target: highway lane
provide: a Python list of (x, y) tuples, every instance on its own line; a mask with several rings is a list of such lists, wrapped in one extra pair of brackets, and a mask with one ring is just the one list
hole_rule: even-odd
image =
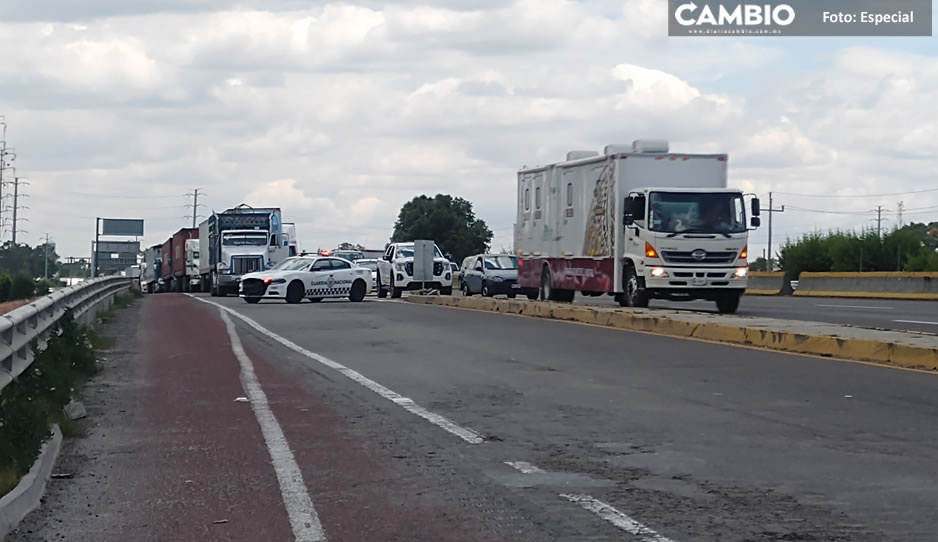
[(638, 522), (675, 542), (690, 540), (931, 540), (938, 525), (938, 435), (933, 429), (938, 410), (938, 379), (933, 375), (773, 353), (564, 323), (387, 301), (247, 305), (237, 298), (213, 299), (310, 351), (359, 374), (484, 437), (481, 444), (471, 444), (400, 408), (406, 401), (390, 402), (321, 362), (288, 350), (270, 337), (239, 323), (245, 341), (291, 379), (356, 422), (355, 431), (377, 441), (408, 465), (457, 488), (482, 488), (491, 498), (482, 509), (501, 518), (520, 518), (542, 526), (556, 540), (653, 540), (647, 534), (624, 538), (615, 524), (559, 495), (586, 495), (609, 504), (634, 523)]
[[(828, 298), (809, 298), (786, 296), (744, 296), (737, 315), (807, 321), (814, 321), (865, 327), (915, 331), (929, 333), (938, 333), (938, 302), (928, 301), (884, 300)], [(673, 302), (653, 300), (650, 307), (716, 313), (715, 304), (707, 301)], [(617, 305), (611, 296), (588, 297), (577, 294), (576, 303), (608, 305)]]

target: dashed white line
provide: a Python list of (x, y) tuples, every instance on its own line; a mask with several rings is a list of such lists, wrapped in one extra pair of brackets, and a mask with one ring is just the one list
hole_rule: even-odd
[(545, 472), (543, 470), (528, 462), (520, 461), (514, 462), (510, 462), (506, 461), (505, 464), (519, 471), (524, 474), (541, 473)]
[(596, 499), (588, 495), (580, 495), (562, 494), (561, 497), (579, 505), (620, 529), (637, 537), (643, 542), (672, 542), (671, 540), (636, 521), (610, 505)]
[(893, 320), (894, 323), (918, 324), (923, 325), (938, 325), (938, 322), (928, 321), (903, 320)]
[(317, 513), (308, 492), (300, 470), (280, 425), (270, 407), (266, 396), (255, 374), (253, 364), (245, 351), (232, 321), (225, 312), (220, 310), (221, 317), (225, 324), (231, 343), (233, 351), (241, 366), (240, 378), (262, 432), (279, 484), (284, 504), (287, 511), (296, 542), (325, 542), (326, 538)]
[(459, 425), (441, 415), (432, 412), (417, 404), (412, 400), (397, 393), (353, 370), (337, 362), (308, 350), (268, 330), (252, 319), (220, 304), (190, 295), (194, 299), (217, 307), (221, 310), (238, 318), (257, 331), (288, 348), (296, 352), (335, 370), (352, 380), (414, 414), (471, 444), (479, 444), (484, 442), (484, 438), (474, 431)]
[(895, 307), (869, 306), (842, 305), (817, 304), (816, 307), (829, 308), (858, 309), (869, 310), (895, 310)]

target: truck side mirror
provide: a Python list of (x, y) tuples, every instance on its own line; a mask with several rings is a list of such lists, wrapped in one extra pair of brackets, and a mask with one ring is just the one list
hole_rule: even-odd
[(753, 217), (759, 217), (761, 213), (761, 207), (759, 198), (753, 198), (751, 201), (751, 213)]
[(756, 216), (755, 216), (751, 218), (751, 226), (752, 228), (756, 228), (760, 227), (761, 223), (761, 221), (760, 217)]

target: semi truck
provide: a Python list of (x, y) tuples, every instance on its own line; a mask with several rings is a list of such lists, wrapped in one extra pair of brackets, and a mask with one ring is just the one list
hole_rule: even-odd
[(162, 245), (153, 245), (144, 251), (140, 283), (142, 293), (143, 292), (152, 294), (157, 292), (160, 279), (162, 275)]
[(190, 267), (187, 263), (187, 247), (190, 241), (197, 241), (199, 234), (198, 228), (182, 228), (164, 242), (162, 252), (162, 278), (168, 291), (177, 292), (188, 292), (192, 290), (190, 278)]
[(288, 249), (288, 257), (296, 256), (299, 254), (298, 243), (296, 237), (296, 228), (294, 223), (283, 223), (283, 243)]
[(229, 294), (237, 294), (240, 277), (245, 274), (270, 268), (289, 255), (289, 243), (284, 244), (280, 208), (254, 208), (244, 203), (231, 209), (218, 213), (213, 212), (199, 227), (200, 252), (199, 263), (202, 291), (208, 290), (212, 296), (225, 296)]
[(201, 291), (201, 280), (199, 267), (200, 247), (200, 242), (198, 238), (185, 239), (185, 278), (187, 286), (187, 291)]
[[(594, 151), (571, 151), (562, 162), (519, 170), (517, 174), (517, 216), (513, 241), (519, 260), (519, 283), (522, 288), (538, 288), (541, 299), (570, 302), (578, 291), (587, 296), (613, 295), (621, 306), (647, 307), (651, 299), (715, 301), (720, 313), (735, 313), (747, 285), (748, 232), (760, 225), (759, 198), (727, 186), (728, 154), (673, 154), (665, 140), (635, 140), (632, 145), (606, 145), (602, 154)], [(748, 222), (745, 198), (751, 196), (751, 216)]]

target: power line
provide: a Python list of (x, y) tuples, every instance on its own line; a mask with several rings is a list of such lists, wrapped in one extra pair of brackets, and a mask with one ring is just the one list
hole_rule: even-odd
[(56, 190), (56, 193), (58, 193), (75, 196), (86, 197), (103, 198), (126, 199), (174, 199), (185, 195), (147, 195), (143, 196), (135, 195), (123, 195), (107, 194), (84, 192), (80, 192), (64, 190)]
[(902, 192), (879, 194), (855, 195), (816, 194), (805, 194), (781, 192), (775, 192), (778, 194), (796, 197), (808, 197), (831, 198), (854, 198), (877, 197), (884, 197), (926, 193), (938, 192), (938, 188), (915, 191)]
[(865, 211), (835, 211), (827, 210), (811, 209), (794, 206), (788, 206), (788, 209), (793, 211), (804, 212), (819, 213), (826, 214), (849, 215), (864, 215), (876, 212), (876, 209), (872, 209)]

